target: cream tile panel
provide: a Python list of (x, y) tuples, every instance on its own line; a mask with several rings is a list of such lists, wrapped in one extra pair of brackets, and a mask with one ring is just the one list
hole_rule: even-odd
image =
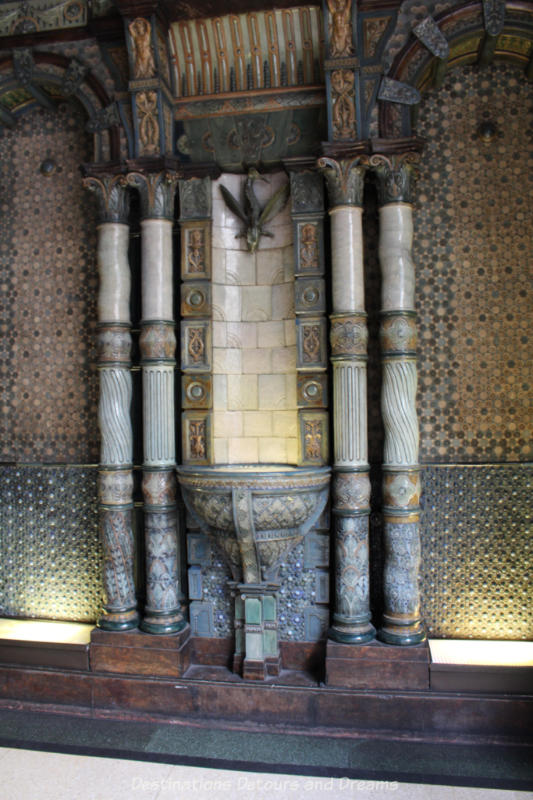
[(226, 347), (227, 343), (227, 325), (232, 323), (228, 323), (216, 320), (212, 322), (212, 326), (213, 348), (221, 348)]
[(294, 277), (294, 255), (292, 243), (291, 245), (284, 247), (282, 251), (282, 262), (284, 270), (285, 280), (287, 282), (293, 281)]
[(257, 284), (262, 285), (272, 285), (282, 283), (286, 281), (285, 272), (285, 267), (283, 261), (283, 251), (269, 250), (263, 250), (259, 249), (256, 254), (257, 270)]
[(216, 248), (221, 248), (227, 250), (240, 250), (244, 252), (248, 252), (245, 238), (236, 238), (240, 231), (240, 226), (231, 227), (225, 226), (213, 226), (212, 231), (212, 246)]
[(275, 373), (291, 373), (296, 370), (296, 347), (284, 347), (282, 348), (276, 348), (272, 349), (272, 367), (271, 371)]
[(229, 322), (226, 324), (227, 346), (232, 347), (236, 347), (245, 349), (249, 348), (253, 349), (257, 347), (257, 323), (253, 322)]
[(259, 452), (259, 461), (262, 463), (277, 463), (279, 462), (286, 463), (287, 459), (287, 453), (286, 440), (282, 438), (267, 438), (258, 438)]
[(297, 404), (297, 378), (296, 374), (285, 374), (286, 388), (286, 399), (288, 408), (296, 408)]
[(234, 438), (229, 440), (228, 445), (228, 463), (258, 463), (258, 440), (254, 438)]
[(213, 348), (213, 374), (226, 374), (228, 375), (241, 374), (242, 370), (242, 350), (231, 348)]
[[(271, 222), (266, 224), (265, 230), (272, 233), (273, 237), (262, 236), (260, 240), (259, 248), (263, 250), (271, 250), (277, 248), (284, 248), (292, 242), (292, 226), (289, 222), (280, 224), (277, 217)], [(279, 215), (280, 220), (284, 215)]]
[(273, 286), (271, 290), (272, 294), (272, 320), (284, 319), (294, 318), (294, 285), (291, 283), (284, 283), (282, 284)]
[(220, 410), (227, 410), (227, 376), (222, 374), (215, 374), (213, 377), (213, 408), (215, 411)]
[(241, 289), (236, 286), (231, 286), (215, 284), (212, 287), (213, 309), (213, 319), (221, 321), (240, 321), (241, 317)]
[(287, 454), (287, 464), (297, 464), (299, 460), (299, 439), (297, 438), (295, 439), (291, 438), (286, 440)]
[(268, 347), (280, 347), (285, 345), (285, 327), (283, 321), (271, 321), (267, 322), (261, 322), (257, 324), (257, 344), (259, 348)]
[(214, 418), (214, 436), (227, 439), (233, 437), (242, 437), (244, 427), (243, 412), (239, 411), (230, 411), (224, 412), (218, 411)]
[(213, 283), (224, 284), (226, 283), (226, 252), (223, 248), (217, 247), (212, 247), (212, 279)]
[(256, 410), (258, 407), (258, 379), (256, 375), (227, 375), (227, 410)]
[(272, 291), (270, 287), (258, 286), (245, 286), (240, 289), (242, 293), (242, 321), (269, 321), (272, 317)]
[(258, 409), (284, 409), (288, 407), (287, 398), (287, 393), (286, 376), (279, 374), (272, 374), (268, 375), (258, 375), (259, 402)]
[(254, 437), (271, 436), (273, 427), (273, 416), (272, 412), (262, 411), (244, 411), (244, 435), (247, 436)]
[(285, 341), (286, 346), (296, 346), (296, 324), (294, 319), (284, 321)]
[(273, 414), (273, 428), (272, 432), (275, 437), (297, 437), (297, 413), (294, 409), (289, 411), (279, 411)]
[(218, 464), (224, 463), (228, 463), (228, 440), (225, 438), (219, 438), (215, 437), (213, 441), (213, 450), (214, 462)]
[(226, 283), (228, 284), (241, 286), (246, 285), (255, 285), (256, 281), (256, 260), (255, 255), (248, 252), (243, 252), (236, 250), (229, 250), (226, 254)]
[(270, 373), (275, 371), (272, 366), (272, 351), (266, 347), (261, 349), (249, 349), (242, 352), (242, 374), (253, 374)]

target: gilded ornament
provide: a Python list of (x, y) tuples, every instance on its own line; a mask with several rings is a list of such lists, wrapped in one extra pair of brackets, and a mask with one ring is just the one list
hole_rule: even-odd
[(307, 223), (300, 227), (299, 267), (299, 271), (312, 271), (319, 269), (319, 254), (318, 227), (316, 223)]
[(204, 328), (189, 327), (187, 330), (187, 336), (188, 340), (187, 351), (191, 361), (194, 365), (203, 362), (205, 353), (205, 332)]
[(322, 443), (323, 435), (322, 420), (304, 420), (304, 454), (305, 460), (314, 461), (321, 460), (322, 454)]
[(131, 38), (133, 55), (133, 75), (134, 79), (141, 79), (150, 78), (155, 75), (156, 70), (151, 39), (151, 25), (149, 21), (139, 16), (128, 25)]
[(159, 134), (160, 130), (159, 126), (157, 104), (157, 93), (154, 91), (140, 92), (136, 94), (136, 104), (139, 121), (139, 137), (141, 145), (141, 152), (145, 155), (152, 155), (159, 152)]
[(304, 325), (303, 328), (302, 349), (303, 353), (303, 361), (306, 363), (315, 363), (321, 361), (321, 329), (319, 325)]
[(378, 17), (374, 18), (368, 18), (363, 21), (363, 49), (365, 58), (369, 58), (375, 56), (378, 45), (390, 20), (390, 17)]
[(189, 420), (189, 455), (191, 459), (205, 459), (207, 447), (206, 438), (206, 420)]
[(193, 274), (206, 272), (205, 259), (205, 243), (204, 230), (200, 228), (187, 229), (186, 238), (187, 242), (186, 251), (186, 255), (187, 263), (186, 272)]
[(354, 73), (350, 70), (342, 69), (334, 70), (331, 74), (332, 100), (332, 114), (333, 138), (339, 140), (357, 139), (355, 92), (354, 86), (355, 82), (355, 78)]
[(353, 52), (351, 10), (353, 0), (327, 0), (327, 4), (330, 16), (329, 33), (329, 55), (333, 58), (350, 56)]

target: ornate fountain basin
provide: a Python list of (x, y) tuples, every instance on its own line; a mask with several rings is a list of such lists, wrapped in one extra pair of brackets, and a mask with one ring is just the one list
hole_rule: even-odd
[(255, 584), (274, 580), (281, 560), (297, 542), (301, 540), (314, 524), (324, 509), (328, 496), (330, 477), (330, 467), (305, 468), (282, 465), (218, 465), (203, 467), (181, 466), (176, 469), (186, 506), (197, 523), (215, 539), (223, 551), (232, 571), (234, 580), (248, 584)]

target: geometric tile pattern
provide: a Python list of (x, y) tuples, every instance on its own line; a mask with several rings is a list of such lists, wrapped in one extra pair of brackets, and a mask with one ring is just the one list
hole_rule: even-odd
[[(533, 152), (530, 147), (531, 123), (530, 85), (522, 71), (510, 65), (496, 65), (480, 70), (469, 66), (451, 71), (440, 91), (432, 90), (422, 97), (416, 132), (427, 139), (420, 166), (415, 213), (413, 254), (417, 272), (417, 303), (419, 339), (419, 410), (422, 462), (481, 463), (531, 460), (530, 396), (533, 386), (531, 329), (532, 285), (528, 268), (533, 262), (533, 204), (530, 199), (533, 180)], [(497, 127), (494, 141), (484, 144), (476, 134), (479, 124), (490, 121)]]
[[(0, 461), (51, 463), (94, 463), (98, 458), (97, 405), (97, 379), (94, 350), (98, 277), (96, 270), (96, 239), (94, 203), (82, 187), (79, 165), (91, 157), (92, 137), (84, 132), (85, 114), (73, 104), (62, 103), (55, 113), (39, 108), (20, 117), (14, 130), (4, 129), (0, 142), (0, 160), (4, 168), (2, 178), (3, 194), (0, 200), (0, 384), (2, 388), (0, 423)], [(50, 158), (56, 166), (48, 176), (41, 173), (41, 163)]]
[(89, 622), (95, 621), (101, 602), (101, 552), (98, 537), (97, 498), (97, 469), (84, 467), (30, 467), (0, 466), (0, 616), (37, 618)]
[(533, 542), (531, 536), (531, 504), (533, 471), (531, 465), (498, 465), (485, 467), (471, 466), (426, 466), (422, 473), (423, 486), (421, 527), (422, 555), (420, 584), (422, 616), (426, 624), (429, 636), (437, 638), (456, 638), (525, 640), (533, 639)]

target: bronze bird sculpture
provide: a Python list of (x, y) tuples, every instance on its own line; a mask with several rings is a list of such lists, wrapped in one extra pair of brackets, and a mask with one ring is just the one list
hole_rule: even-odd
[(264, 229), (264, 225), (272, 219), (282, 210), (286, 203), (289, 195), (289, 183), (279, 189), (262, 209), (254, 191), (254, 182), (259, 179), (268, 183), (267, 179), (263, 178), (255, 168), (251, 168), (248, 172), (243, 189), (243, 204), (236, 200), (228, 189), (221, 184), (220, 188), (225, 202), (232, 212), (241, 219), (245, 226), (235, 238), (246, 238), (248, 249), (252, 253), (256, 251), (261, 236), (273, 237), (274, 234)]

